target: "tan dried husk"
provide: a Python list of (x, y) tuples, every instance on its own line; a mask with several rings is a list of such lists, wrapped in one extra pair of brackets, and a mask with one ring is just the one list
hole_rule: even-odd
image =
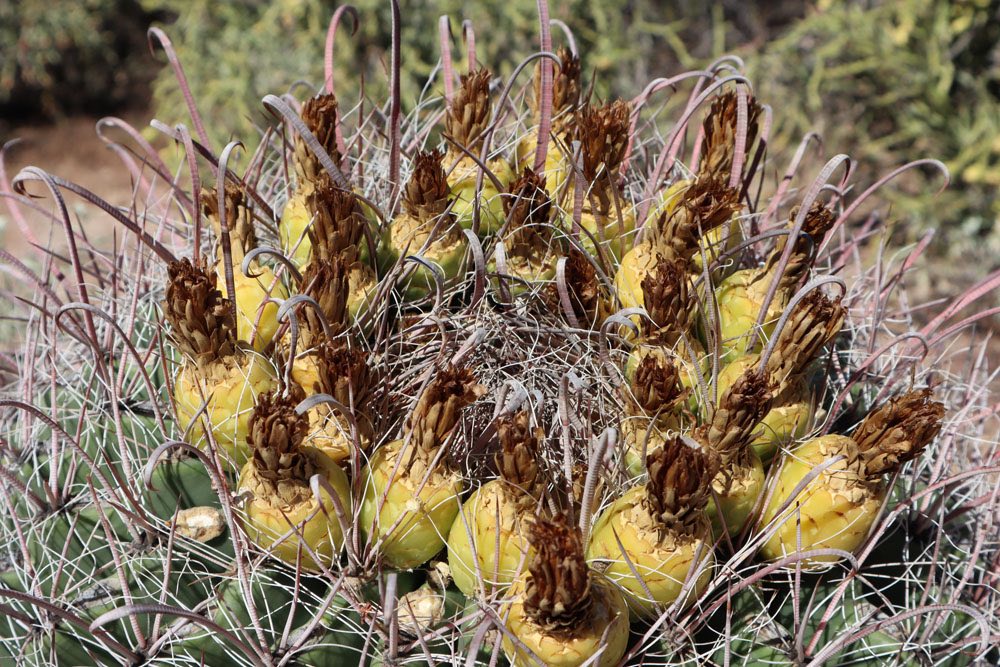
[(319, 381), (314, 388), (316, 393), (326, 393), (343, 405), (349, 407), (353, 406), (353, 413), (363, 441), (370, 441), (373, 434), (373, 423), (370, 411), (372, 396), (376, 381), (376, 376), (368, 362), (368, 353), (357, 346), (352, 347), (342, 338), (325, 341), (315, 349), (314, 358), (317, 364)]
[(164, 306), (165, 316), (171, 327), (171, 338), (186, 357), (203, 369), (217, 360), (236, 354), (236, 328), (232, 304), (217, 287), (214, 274), (203, 267), (196, 266), (185, 257), (168, 265), (168, 281)]
[(773, 396), (767, 374), (752, 366), (723, 393), (709, 423), (703, 425), (696, 431), (696, 438), (719, 456), (723, 476), (733, 467), (745, 466), (752, 451), (750, 444), (753, 439), (757, 426), (770, 409)]
[(813, 290), (797, 303), (779, 335), (765, 369), (774, 387), (775, 403), (780, 404), (782, 394), (792, 386), (815, 358), (821, 348), (832, 341), (840, 331), (846, 316), (846, 309), (842, 304), (842, 299), (831, 300), (818, 290)]
[(545, 189), (545, 179), (530, 168), (525, 168), (523, 174), (508, 187), (509, 196), (503, 199), (504, 210), (508, 221), (504, 241), (508, 255), (526, 258), (532, 258), (547, 251), (552, 237), (552, 229), (549, 225), (552, 209), (552, 203)]
[(657, 253), (655, 267), (642, 281), (643, 303), (650, 318), (641, 320), (645, 338), (654, 338), (664, 345), (671, 346), (690, 331), (694, 315), (695, 304), (689, 293), (690, 281), (686, 262)]
[[(730, 91), (715, 98), (703, 123), (703, 133), (702, 156), (698, 168), (698, 176), (720, 177), (729, 182), (735, 155), (738, 118), (739, 93)], [(747, 130), (743, 165), (744, 170), (748, 168), (747, 159), (759, 131), (759, 121), (763, 110), (752, 95), (746, 95), (747, 109)]]
[(916, 458), (941, 430), (944, 408), (942, 403), (931, 400), (931, 390), (925, 389), (910, 392), (895, 398), (869, 414), (858, 429), (850, 436), (858, 445), (867, 476), (871, 479), (896, 471), (905, 463)]
[(577, 115), (576, 134), (581, 146), (582, 170), (584, 179), (591, 186), (590, 199), (594, 206), (593, 214), (606, 218), (614, 209), (616, 198), (620, 207), (624, 205), (619, 182), (619, 172), (628, 144), (631, 108), (631, 104), (623, 100), (616, 100), (601, 106), (585, 105)]
[(450, 190), (442, 163), (443, 155), (439, 150), (419, 152), (414, 160), (414, 169), (403, 191), (403, 204), (405, 212), (416, 219), (423, 221), (432, 220), (444, 214), (448, 207), (450, 195)]
[[(303, 105), (301, 115), (303, 121), (336, 165), (340, 165), (342, 158), (337, 145), (336, 132), (338, 105), (336, 98), (332, 93), (323, 93), (309, 99)], [(294, 168), (301, 187), (307, 192), (328, 177), (324, 168), (302, 138), (296, 135), (293, 146), (294, 154)]]
[[(299, 289), (300, 293), (310, 297), (319, 304), (319, 309), (330, 328), (331, 335), (336, 335), (346, 329), (348, 319), (347, 300), (350, 272), (352, 267), (339, 257), (324, 260), (314, 258), (303, 273)], [(296, 310), (299, 325), (297, 347), (301, 350), (311, 348), (326, 338), (319, 313), (311, 305)]]
[[(827, 232), (831, 229), (836, 219), (832, 211), (820, 202), (815, 202), (810, 208), (804, 219), (800, 237), (796, 240), (786, 268), (779, 281), (779, 292), (787, 294), (794, 292), (807, 276), (811, 268), (816, 253)], [(771, 273), (776, 267), (789, 240), (788, 236), (781, 236), (757, 279), (771, 279)], [(789, 228), (793, 227), (794, 221), (800, 210), (798, 206), (789, 213)]]
[[(485, 131), (489, 123), (492, 110), (492, 104), (489, 93), (491, 74), (487, 68), (483, 67), (461, 76), (459, 88), (452, 100), (445, 118), (445, 132), (459, 145), (464, 147), (472, 153), (478, 155), (481, 150)], [(456, 159), (463, 157), (466, 153), (449, 149), (449, 154)]]
[[(558, 137), (563, 137), (572, 131), (575, 118), (576, 108), (580, 100), (581, 86), (581, 65), (579, 56), (572, 53), (567, 47), (561, 47), (556, 53), (560, 61), (558, 67), (553, 67), (552, 88), (552, 116), (551, 121), (552, 133)], [(541, 59), (536, 66), (531, 104), (531, 108), (536, 118), (540, 116), (541, 86), (540, 70), (542, 63)]]
[(315, 464), (302, 450), (302, 443), (309, 430), (308, 415), (296, 413), (295, 407), (305, 396), (299, 387), (291, 387), (285, 395), (279, 395), (276, 390), (260, 395), (248, 423), (248, 441), (252, 450), (251, 460), (256, 472), (256, 479), (286, 504), (293, 504), (301, 501), (309, 494), (308, 481), (315, 471)]
[[(224, 193), (226, 221), (229, 229), (232, 255), (235, 261), (241, 261), (243, 257), (257, 246), (257, 242), (252, 212), (248, 206), (244, 192), (236, 184), (226, 181)], [(216, 234), (217, 238), (221, 238), (222, 229), (219, 214), (217, 188), (202, 188), (200, 195), (202, 214), (208, 219)], [(218, 258), (222, 258), (222, 251), (220, 246)]]
[(421, 395), (409, 416), (404, 427), (404, 440), (409, 439), (411, 464), (414, 459), (419, 458), (426, 462), (443, 443), (446, 438), (459, 421), (463, 409), (485, 394), (486, 388), (478, 383), (470, 368), (450, 366), (438, 373)]
[(738, 189), (728, 187), (728, 180), (718, 177), (700, 176), (684, 192), (681, 201), (669, 211), (665, 211), (645, 229), (646, 240), (654, 244), (658, 252), (668, 258), (680, 261), (691, 271), (693, 257), (699, 252), (699, 240), (710, 231), (729, 222), (740, 209)]
[(694, 535), (704, 526), (704, 512), (711, 493), (711, 483), (717, 472), (718, 464), (711, 452), (703, 452), (687, 446), (678, 438), (668, 438), (661, 448), (649, 454), (646, 461), (649, 478), (647, 485), (644, 510), (653, 520), (662, 539), (669, 535)]
[(336, 186), (328, 177), (324, 177), (306, 197), (306, 207), (314, 217), (307, 233), (312, 247), (312, 257), (327, 260), (337, 256), (343, 257), (349, 262), (353, 262), (358, 257), (358, 249), (364, 241), (364, 229), (367, 223), (356, 196), (352, 193)]
[(586, 562), (580, 533), (576, 526), (572, 526), (564, 514), (559, 514), (551, 520), (539, 519), (532, 524), (529, 539), (533, 552), (529, 568), (530, 575), (527, 580), (524, 608), (529, 618), (542, 628), (556, 636), (573, 636), (589, 626), (588, 622), (592, 606), (590, 570)]
[(508, 483), (504, 487), (511, 495), (520, 508), (530, 509), (536, 505), (544, 489), (544, 482), (538, 463), (539, 444), (544, 438), (544, 430), (531, 427), (529, 413), (523, 410), (513, 414), (505, 414), (497, 419), (497, 432), (501, 447), (495, 458), (496, 465), (501, 478)]
[(625, 394), (626, 410), (635, 414), (643, 414), (650, 417), (672, 413), (687, 397), (687, 391), (683, 388), (679, 369), (671, 361), (658, 355), (646, 355), (639, 364)]

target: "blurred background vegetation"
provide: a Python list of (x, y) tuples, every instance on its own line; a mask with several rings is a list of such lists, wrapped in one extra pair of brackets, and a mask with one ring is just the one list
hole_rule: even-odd
[[(893, 219), (905, 222), (901, 234), (908, 239), (931, 226), (947, 232), (948, 242), (936, 247), (996, 267), (1000, 249), (1000, 33), (1000, 0), (785, 0), (755, 3), (732, 0), (698, 3), (645, 0), (551, 0), (551, 16), (565, 21), (575, 34), (587, 73), (596, 73), (597, 96), (633, 95), (651, 78), (702, 67), (713, 58), (731, 51), (742, 56), (760, 97), (775, 107), (774, 170), (782, 170), (804, 133), (817, 129), (825, 141), (824, 155), (844, 151), (858, 160), (864, 183), (902, 162), (929, 157), (941, 158), (952, 172), (952, 188), (936, 199), (937, 181), (914, 173), (886, 192)], [(150, 57), (144, 32), (149, 24), (163, 25), (175, 44), (217, 148), (234, 135), (248, 142), (267, 119), (258, 102), (265, 93), (287, 91), (297, 80), (319, 85), (326, 25), (338, 4), (329, 0), (217, 1), (211, 0), (10, 0), (0, 3), (0, 130), (81, 113), (102, 114), (140, 106), (167, 123), (188, 122), (178, 86), (161, 53)], [(444, 13), (452, 17), (456, 64), (462, 61), (461, 18), (475, 25), (479, 59), (505, 74), (538, 46), (535, 0), (426, 0), (419, 9), (403, 6), (403, 102), (412, 105), (439, 58), (437, 18)], [(390, 37), (389, 4), (383, 0), (357, 0), (361, 23), (354, 37), (347, 28), (338, 35), (336, 79), (338, 91), (349, 104), (357, 99), (363, 82), (366, 95), (379, 101), (386, 90), (387, 47)]]

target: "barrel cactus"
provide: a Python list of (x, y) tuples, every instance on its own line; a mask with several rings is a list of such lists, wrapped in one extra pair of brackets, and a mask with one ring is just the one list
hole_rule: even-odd
[[(210, 144), (191, 91), (192, 130), (153, 122), (182, 155), (182, 179), (142, 146), (115, 145), (137, 190), (132, 207), (114, 208), (96, 194), (33, 166), (0, 185), (13, 212), (48, 212), (66, 238), (21, 259), (0, 250), (0, 268), (20, 279), (3, 294), (17, 332), (0, 357), (0, 664), (65, 665), (643, 664), (647, 665), (996, 664), (1000, 614), (996, 420), (985, 344), (975, 343), (976, 301), (1000, 282), (995, 273), (945, 306), (916, 304), (904, 289), (924, 246), (892, 256), (871, 241), (878, 223), (855, 215), (878, 188), (856, 188), (840, 155), (811, 177), (797, 159), (777, 188), (766, 149), (771, 113), (728, 60), (652, 85), (632, 100), (596, 101), (581, 84), (588, 54), (553, 45), (546, 2), (541, 1), (541, 49), (504, 81), (476, 62), (473, 38), (469, 72), (455, 72), (450, 52), (412, 109), (395, 93), (376, 103), (335, 87), (332, 69), (319, 89), (262, 99), (279, 124), (252, 155)], [(92, 243), (69, 213), (68, 196), (105, 215), (121, 230), (114, 248)], [(672, 116), (649, 102), (668, 86), (683, 98)], [(396, 43), (386, 61), (395, 84), (407, 45)]]

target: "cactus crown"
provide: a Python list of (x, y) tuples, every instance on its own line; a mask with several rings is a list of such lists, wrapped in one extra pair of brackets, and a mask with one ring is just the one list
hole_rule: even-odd
[(789, 387), (795, 377), (804, 372), (823, 346), (832, 341), (841, 330), (846, 316), (846, 309), (842, 304), (842, 299), (831, 300), (819, 290), (813, 290), (798, 302), (776, 340), (774, 349), (766, 364), (767, 375), (776, 386), (774, 393), (778, 396)]
[(587, 624), (593, 604), (591, 593), (591, 575), (585, 559), (582, 541), (579, 529), (570, 523), (565, 514), (558, 514), (550, 520), (540, 518), (532, 524), (529, 539), (534, 551), (529, 567), (524, 607), (530, 619), (553, 634), (567, 636), (575, 635)]
[(681, 383), (680, 373), (676, 365), (667, 359), (651, 354), (644, 357), (637, 368), (632, 380), (629, 384), (629, 393), (634, 404), (649, 416), (670, 411), (687, 395)]
[[(482, 140), (492, 112), (492, 104), (489, 92), (490, 83), (492, 76), (488, 68), (482, 67), (475, 71), (462, 75), (460, 87), (452, 101), (445, 119), (445, 131), (457, 144), (474, 153), (478, 153), (482, 147)], [(456, 153), (457, 158), (464, 154)]]
[(196, 266), (187, 257), (169, 264), (168, 269), (168, 281), (164, 306), (165, 315), (171, 327), (172, 338), (185, 356), (201, 366), (236, 353), (236, 327), (231, 301), (225, 298), (217, 287), (214, 275), (202, 267)]
[[(246, 202), (246, 197), (243, 191), (239, 186), (227, 181), (224, 187), (225, 213), (231, 239), (233, 240), (232, 248), (234, 260), (239, 260), (257, 246), (257, 242), (252, 213)], [(201, 206), (203, 214), (209, 219), (215, 231), (217, 237), (221, 237), (222, 229), (218, 201), (217, 188), (202, 188), (200, 195)]]
[[(305, 101), (302, 107), (301, 116), (304, 123), (333, 161), (338, 166), (342, 160), (337, 142), (336, 133), (338, 118), (338, 103), (334, 94), (319, 94)], [(301, 184), (315, 184), (321, 182), (327, 175), (322, 165), (301, 137), (296, 136), (294, 143), (294, 167)]]
[(772, 394), (769, 380), (766, 374), (755, 367), (751, 367), (730, 386), (722, 395), (710, 421), (698, 429), (696, 433), (699, 440), (714, 452), (720, 456), (724, 472), (733, 465), (745, 464), (750, 451), (749, 444), (758, 425), (770, 409), (772, 402)]
[(675, 343), (681, 334), (690, 331), (692, 321), (694, 304), (689, 297), (689, 276), (685, 263), (678, 259), (665, 257), (658, 252), (655, 268), (641, 281), (644, 302), (649, 318), (643, 320), (644, 335), (648, 338), (656, 337), (662, 344), (670, 345)]
[[(575, 111), (580, 99), (581, 89), (581, 64), (579, 56), (565, 47), (561, 47), (557, 52), (560, 63), (554, 74), (552, 82), (552, 133), (560, 137), (572, 129)], [(539, 106), (541, 98), (541, 77), (540, 73), (541, 61), (536, 66), (531, 104), (531, 108), (536, 118), (540, 115)]]
[(302, 449), (302, 443), (308, 432), (309, 421), (307, 415), (296, 413), (295, 407), (305, 395), (298, 387), (292, 387), (286, 394), (279, 394), (278, 390), (273, 390), (260, 395), (249, 419), (248, 442), (252, 449), (252, 462), (258, 480), (267, 485), (285, 501), (293, 502), (301, 498), (303, 481), (310, 479), (314, 466)]
[(870, 413), (851, 437), (858, 445), (869, 479), (874, 479), (899, 470), (905, 463), (919, 456), (925, 448), (941, 430), (944, 408), (941, 402), (930, 400), (931, 394), (929, 388), (910, 392), (895, 398)]
[(721, 177), (701, 176), (688, 187), (681, 202), (670, 211), (664, 211), (649, 231), (649, 239), (666, 257), (677, 259), (688, 265), (699, 250), (699, 240), (708, 232), (729, 222), (740, 209), (738, 189), (728, 187), (726, 180)]
[(445, 171), (442, 165), (443, 153), (438, 150), (419, 152), (414, 161), (413, 171), (406, 184), (403, 196), (403, 203), (406, 213), (414, 218), (424, 221), (432, 220), (444, 214), (449, 205), (450, 191)]
[[(709, 112), (703, 124), (703, 156), (699, 166), (699, 177), (705, 176), (720, 177), (729, 181), (735, 155), (739, 115), (739, 94), (735, 92), (727, 92), (714, 98)], [(745, 160), (759, 132), (759, 120), (763, 110), (752, 95), (746, 95), (747, 114), (746, 137), (744, 152), (744, 170), (747, 166)]]
[(306, 197), (306, 207), (314, 216), (308, 232), (314, 258), (325, 259), (351, 252), (355, 254), (362, 240), (366, 222), (355, 195), (336, 186), (329, 178), (325, 176)]
[(539, 428), (531, 428), (528, 410), (523, 410), (513, 414), (503, 414), (497, 420), (497, 430), (501, 447), (494, 460), (501, 477), (511, 487), (518, 490), (531, 501), (541, 496), (542, 478), (538, 463), (540, 443), (544, 437), (544, 432)]
[(645, 497), (651, 515), (663, 530), (686, 534), (693, 532), (699, 524), (711, 492), (711, 484), (717, 469), (717, 463), (712, 454), (691, 448), (675, 437), (667, 439), (662, 447), (647, 455), (646, 463), (649, 476)]

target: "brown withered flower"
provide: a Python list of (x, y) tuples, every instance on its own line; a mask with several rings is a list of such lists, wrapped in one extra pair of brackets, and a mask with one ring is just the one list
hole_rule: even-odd
[[(338, 255), (326, 260), (315, 259), (308, 265), (302, 275), (299, 292), (314, 299), (318, 304), (332, 336), (342, 332), (347, 326), (348, 319), (347, 300), (349, 285), (348, 281), (351, 267)], [(297, 346), (301, 349), (309, 348), (326, 338), (326, 331), (315, 308), (307, 306), (296, 310), (299, 326), (299, 336)]]
[(532, 504), (540, 495), (542, 487), (542, 476), (538, 463), (539, 444), (544, 438), (544, 432), (539, 428), (531, 428), (529, 414), (525, 409), (513, 414), (504, 414), (497, 419), (497, 430), (501, 448), (494, 459), (500, 476), (510, 487), (519, 491), (519, 495)]
[(236, 350), (236, 330), (232, 302), (224, 297), (216, 285), (215, 275), (205, 268), (195, 265), (186, 258), (169, 263), (164, 313), (171, 328), (171, 336), (184, 355), (200, 366), (234, 354)]
[(551, 234), (547, 226), (552, 212), (552, 203), (545, 189), (545, 179), (526, 166), (522, 175), (508, 187), (508, 196), (503, 198), (504, 211), (508, 221), (507, 233), (504, 240), (510, 254), (527, 257), (532, 256), (535, 251), (544, 249)]
[(678, 438), (668, 438), (663, 446), (648, 455), (646, 461), (649, 477), (646, 496), (651, 515), (667, 529), (677, 531), (683, 534), (693, 534), (702, 523), (703, 513), (710, 497), (711, 483), (717, 472), (717, 463), (711, 454), (688, 447)]
[(645, 308), (649, 317), (642, 320), (642, 326), (646, 337), (655, 338), (666, 344), (673, 344), (684, 334), (690, 331), (693, 317), (695, 304), (689, 293), (690, 280), (686, 263), (681, 260), (657, 253), (655, 268), (647, 274), (640, 284), (643, 294)]
[(590, 572), (585, 559), (581, 536), (578, 528), (570, 523), (566, 515), (558, 514), (550, 520), (540, 519), (532, 524), (529, 540), (534, 552), (529, 568), (524, 606), (526, 614), (538, 625), (557, 635), (563, 633), (570, 635), (577, 633), (588, 620), (592, 604)]
[(819, 290), (812, 290), (797, 303), (779, 334), (772, 352), (766, 363), (766, 371), (775, 388), (775, 396), (779, 396), (792, 385), (797, 377), (804, 372), (822, 347), (832, 341), (841, 330), (846, 314), (841, 298), (831, 300)]
[(442, 163), (443, 155), (439, 150), (419, 152), (414, 161), (414, 169), (405, 187), (403, 195), (403, 203), (406, 213), (421, 221), (431, 220), (445, 213), (449, 205), (450, 190)]
[[(834, 214), (826, 205), (815, 201), (805, 216), (800, 236), (795, 240), (788, 264), (779, 281), (779, 289), (790, 294), (801, 284), (808, 274), (820, 244), (837, 219)], [(762, 276), (767, 275), (778, 263), (789, 240), (788, 236), (781, 236), (767, 260)], [(788, 226), (792, 227), (800, 210), (797, 206), (790, 212)]]
[(408, 436), (412, 438), (414, 452), (429, 452), (441, 445), (460, 419), (463, 408), (471, 404), (485, 393), (485, 387), (479, 384), (471, 370), (466, 367), (448, 366), (437, 375), (422, 393), (407, 420), (405, 429)]
[(308, 480), (312, 473), (313, 464), (301, 449), (303, 441), (308, 432), (309, 420), (306, 415), (296, 413), (295, 407), (305, 396), (300, 388), (293, 386), (287, 394), (282, 395), (276, 390), (261, 394), (258, 398), (248, 423), (248, 441), (252, 450), (252, 459), (258, 478), (267, 483), (280, 495), (284, 493), (293, 494), (296, 499), (302, 494), (302, 480)]
[(719, 456), (724, 473), (734, 465), (744, 465), (751, 451), (750, 445), (758, 425), (771, 408), (773, 396), (768, 376), (752, 366), (732, 384), (722, 395), (710, 421), (697, 430), (696, 438)]
[[(736, 139), (738, 128), (739, 92), (728, 92), (716, 97), (703, 124), (703, 134), (702, 157), (698, 167), (698, 176), (722, 177), (728, 184), (733, 165), (736, 148)], [(747, 159), (759, 132), (759, 124), (763, 109), (752, 95), (746, 95), (747, 124), (743, 166), (744, 171), (748, 168)]]
[(489, 123), (492, 110), (489, 87), (492, 76), (489, 70), (485, 67), (461, 76), (459, 89), (454, 95), (445, 118), (445, 132), (459, 145), (476, 154), (480, 152), (485, 131)]
[[(341, 165), (342, 158), (336, 141), (336, 128), (338, 113), (338, 104), (334, 94), (322, 93), (307, 100), (302, 107), (301, 117), (304, 123), (336, 165)], [(296, 136), (293, 143), (294, 157), (293, 165), (300, 183), (316, 184), (322, 181), (327, 175), (322, 165), (301, 137)]]
[(360, 244), (364, 242), (364, 228), (367, 223), (356, 196), (352, 193), (336, 186), (329, 178), (324, 178), (306, 197), (306, 208), (313, 213), (313, 220), (307, 232), (311, 244), (313, 257), (323, 260), (345, 255), (348, 261), (355, 259)]
[(708, 232), (729, 222), (739, 210), (739, 191), (734, 188), (729, 188), (726, 181), (720, 178), (699, 177), (685, 191), (679, 204), (669, 212), (664, 211), (646, 232), (646, 237), (665, 256), (679, 260), (689, 267), (693, 258), (699, 251), (699, 241)]
[[(224, 187), (224, 199), (226, 220), (231, 240), (234, 257), (240, 259), (257, 246), (257, 242), (252, 212), (247, 205), (247, 199), (245, 194), (239, 186), (227, 181)], [(210, 221), (217, 236), (221, 236), (222, 228), (219, 213), (217, 188), (202, 188), (200, 195), (200, 200), (203, 216)]]
[(639, 364), (628, 389), (632, 400), (647, 415), (652, 417), (658, 413), (668, 412), (675, 407), (685, 398), (687, 393), (681, 383), (680, 373), (676, 365), (665, 358), (661, 358), (656, 355), (646, 355)]
[(599, 177), (613, 181), (617, 181), (617, 172), (623, 161), (628, 142), (631, 108), (629, 101), (617, 100), (600, 106), (587, 105), (578, 112), (577, 137), (581, 144), (583, 175), (588, 183), (594, 183)]
[[(557, 52), (560, 63), (554, 69), (552, 81), (552, 133), (560, 137), (571, 131), (577, 106), (580, 100), (581, 86), (581, 65), (579, 56), (573, 53), (567, 47), (561, 47)], [(541, 72), (542, 60), (536, 66), (531, 107), (536, 119), (540, 112), (539, 107), (541, 99)]]
[(891, 472), (899, 470), (903, 464), (920, 456), (924, 449), (940, 432), (944, 415), (943, 403), (931, 400), (931, 390), (925, 389), (913, 391), (895, 398), (869, 414), (860, 426), (850, 437), (858, 444), (868, 478), (874, 479)]

